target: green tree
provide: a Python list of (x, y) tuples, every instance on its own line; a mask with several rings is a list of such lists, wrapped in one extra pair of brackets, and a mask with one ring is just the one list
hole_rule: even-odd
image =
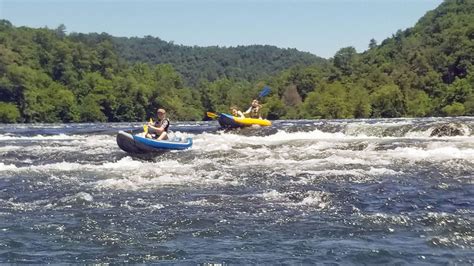
[(470, 115), (470, 116), (474, 115), (474, 94), (471, 94), (466, 100), (463, 105), (464, 105), (465, 109), (465, 115)]
[(350, 105), (347, 100), (347, 94), (346, 90), (342, 84), (338, 82), (332, 84), (328, 84), (323, 90), (310, 93), (306, 99), (303, 105), (303, 111), (311, 117), (316, 118), (318, 117), (331, 119), (334, 118), (351, 118), (352, 114), (350, 109)]
[(343, 75), (351, 75), (353, 72), (353, 67), (354, 61), (357, 55), (356, 49), (353, 47), (345, 47), (337, 51), (335, 55), (333, 60), (334, 64), (334, 66), (342, 71)]
[(266, 103), (263, 105), (262, 114), (265, 117), (271, 120), (281, 119), (286, 113), (287, 109), (282, 101), (277, 96), (273, 96), (268, 98)]
[(103, 122), (107, 121), (107, 118), (102, 111), (99, 103), (100, 99), (98, 99), (97, 95), (91, 94), (82, 98), (81, 102), (78, 107), (80, 119), (81, 122)]
[(371, 103), (372, 107), (373, 117), (400, 117), (404, 115), (405, 111), (405, 105), (403, 95), (398, 86), (393, 84), (394, 85), (385, 85), (371, 94)]
[(463, 104), (456, 102), (453, 103), (453, 104), (445, 106), (442, 110), (446, 115), (451, 116), (461, 116), (465, 114), (465, 108)]
[(372, 38), (369, 43), (369, 49), (373, 49), (377, 47), (377, 42), (376, 40)]
[(407, 109), (407, 114), (408, 116), (417, 117), (421, 117), (426, 116), (431, 113), (433, 108), (432, 106), (432, 102), (430, 98), (425, 92), (421, 91), (410, 91), (407, 95), (406, 105)]
[(371, 111), (371, 107), (369, 94), (366, 89), (356, 85), (352, 85), (348, 93), (348, 100), (349, 106), (348, 104), (349, 111), (353, 117), (358, 118), (365, 118), (370, 117)]
[(28, 88), (25, 92), (25, 102), (27, 107), (24, 113), (28, 114), (28, 122), (72, 122), (76, 120), (76, 103), (75, 98), (71, 91), (68, 90), (59, 84), (51, 81), (50, 82), (47, 87), (42, 89), (36, 88)]
[(468, 97), (472, 94), (474, 93), (474, 89), (473, 87), (468, 80), (469, 79), (462, 79), (456, 78), (454, 82), (450, 85), (448, 86), (444, 96), (443, 102), (448, 105), (455, 102), (461, 103), (465, 102)]
[(20, 113), (16, 105), (11, 103), (0, 102), (0, 123), (15, 123), (20, 121)]

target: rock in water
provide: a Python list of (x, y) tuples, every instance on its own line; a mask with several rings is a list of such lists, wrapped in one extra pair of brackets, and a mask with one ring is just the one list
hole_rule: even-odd
[(435, 137), (454, 136), (461, 136), (465, 135), (465, 131), (461, 124), (450, 123), (446, 124), (435, 126), (430, 135), (430, 137)]

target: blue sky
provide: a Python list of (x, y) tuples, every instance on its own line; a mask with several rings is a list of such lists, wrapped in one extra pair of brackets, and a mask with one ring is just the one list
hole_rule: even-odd
[(371, 38), (375, 39), (379, 42), (390, 36), (398, 30), (413, 26), (422, 15), (438, 6), (443, 0), (254, 0), (207, 0), (203, 1), (195, 0), (156, 1), (148, 0), (125, 1), (101, 0), (0, 0), (0, 18), (9, 20), (16, 26), (43, 27), (55, 28), (64, 23), (68, 32), (106, 32), (115, 36), (141, 36), (150, 35), (178, 44), (189, 45), (208, 46), (212, 45), (227, 46), (258, 44), (269, 44), (284, 48), (294, 48), (328, 58), (333, 56), (338, 49), (353, 45), (359, 53), (366, 49)]

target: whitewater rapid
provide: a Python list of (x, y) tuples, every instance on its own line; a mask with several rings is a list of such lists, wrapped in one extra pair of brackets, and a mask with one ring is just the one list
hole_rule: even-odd
[[(214, 122), (176, 123), (173, 128), (174, 135), (182, 138), (193, 137), (193, 148), (183, 151), (174, 151), (152, 158), (136, 158), (119, 149), (115, 141), (115, 133), (122, 129), (139, 128), (141, 124), (5, 125), (0, 128), (0, 217), (4, 218), (0, 223), (0, 262), (151, 262), (175, 260), (186, 262), (275, 263), (311, 263), (337, 260), (347, 263), (424, 263), (472, 262), (474, 213), (474, 137), (472, 133), (474, 118), (430, 118), (416, 119), (290, 121), (276, 121), (273, 128), (253, 128), (237, 131), (221, 131)], [(464, 135), (452, 137), (430, 137), (433, 127), (445, 123), (458, 123), (464, 128)], [(451, 254), (451, 259), (442, 257), (440, 253)]]

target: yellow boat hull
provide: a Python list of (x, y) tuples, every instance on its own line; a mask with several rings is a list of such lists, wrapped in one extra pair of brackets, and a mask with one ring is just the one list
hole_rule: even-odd
[(234, 128), (251, 126), (255, 125), (262, 126), (271, 126), (271, 121), (264, 119), (245, 118), (235, 117), (231, 115), (221, 113), (220, 115), (219, 113), (218, 121), (222, 127), (230, 128)]
[(271, 126), (271, 121), (264, 119), (245, 118), (234, 117), (234, 121), (240, 124), (247, 126), (257, 125), (262, 126)]

